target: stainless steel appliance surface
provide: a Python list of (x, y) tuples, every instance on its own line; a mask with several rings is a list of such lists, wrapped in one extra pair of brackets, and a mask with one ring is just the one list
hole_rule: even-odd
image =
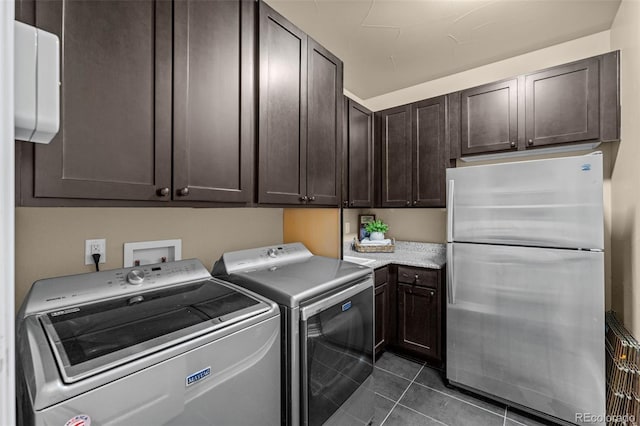
[(279, 304), (281, 310), (283, 343), (282, 357), (283, 425), (291, 426), (306, 425), (366, 425), (371, 423), (375, 404), (372, 380), (374, 339), (373, 292), (373, 271), (369, 268), (340, 260), (312, 255), (301, 242), (226, 253), (214, 264), (213, 275), (237, 284), (272, 300)]
[(212, 277), (197, 259), (41, 280), (34, 283), (19, 312), (16, 323), (18, 416), (20, 425), (88, 424), (101, 425), (212, 425), (225, 426), (258, 424), (275, 426), (280, 424), (280, 316), (277, 304), (245, 289)]
[(579, 424), (582, 418), (601, 420), (597, 424), (604, 425), (605, 406), (604, 239), (602, 154), (594, 154), (583, 156), (447, 169), (448, 244), (447, 249), (447, 377), (452, 383), (527, 410), (564, 424)]

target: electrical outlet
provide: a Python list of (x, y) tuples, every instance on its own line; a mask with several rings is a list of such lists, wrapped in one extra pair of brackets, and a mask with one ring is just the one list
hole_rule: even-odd
[(102, 264), (106, 263), (106, 239), (94, 239), (90, 240), (85, 240), (85, 265), (95, 265), (92, 255), (98, 253), (101, 255), (99, 263)]
[(345, 222), (344, 225), (344, 232), (345, 234), (349, 234), (350, 232), (350, 222)]

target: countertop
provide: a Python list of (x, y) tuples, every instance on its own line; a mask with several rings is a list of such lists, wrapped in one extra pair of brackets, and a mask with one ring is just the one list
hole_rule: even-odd
[(411, 242), (407, 241), (396, 241), (395, 253), (360, 253), (351, 248), (352, 242), (344, 242), (343, 252), (344, 256), (348, 256), (369, 259), (375, 259), (375, 262), (365, 265), (376, 269), (391, 264), (395, 264), (435, 269), (442, 269), (446, 263), (446, 245), (442, 244)]

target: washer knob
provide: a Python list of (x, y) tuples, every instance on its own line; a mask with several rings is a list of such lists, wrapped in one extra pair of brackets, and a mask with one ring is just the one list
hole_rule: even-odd
[(145, 276), (144, 271), (140, 269), (132, 269), (127, 275), (127, 280), (130, 284), (135, 285), (139, 285), (143, 283)]
[(276, 258), (278, 254), (277, 250), (275, 248), (271, 248), (267, 250), (267, 255), (272, 258)]

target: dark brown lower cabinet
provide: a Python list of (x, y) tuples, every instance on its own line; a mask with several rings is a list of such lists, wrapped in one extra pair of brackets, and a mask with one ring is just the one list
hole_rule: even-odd
[(388, 336), (389, 332), (388, 328), (389, 316), (389, 283), (385, 283), (375, 287), (375, 353), (376, 355), (385, 350), (388, 342)]
[(397, 347), (435, 359), (440, 359), (440, 307), (438, 291), (435, 289), (400, 283), (397, 288), (398, 296), (397, 327)]
[(389, 325), (390, 315), (390, 293), (389, 276), (388, 271), (389, 267), (384, 267), (376, 270), (375, 274), (375, 354), (377, 355), (385, 350), (390, 338), (390, 329)]
[(439, 270), (404, 266), (391, 265), (375, 270), (375, 351), (376, 357), (387, 348), (419, 358), (437, 366), (442, 365), (444, 358), (444, 314), (442, 277), (446, 276), (443, 269)]

